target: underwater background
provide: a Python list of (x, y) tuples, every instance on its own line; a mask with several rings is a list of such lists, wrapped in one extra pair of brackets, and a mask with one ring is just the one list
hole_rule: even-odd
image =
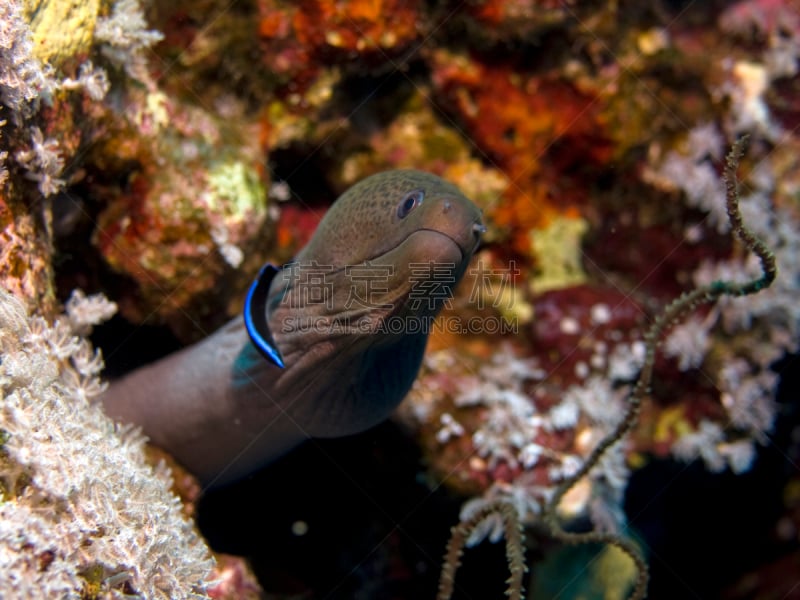
[[(0, 9), (0, 598), (146, 598), (399, 599), (436, 598), (450, 529), (488, 510), (468, 539), (451, 598), (501, 598), (509, 578), (504, 523), (492, 507), (507, 506), (524, 533), (526, 598), (627, 598), (638, 578), (632, 559), (606, 543), (562, 544), (544, 521), (552, 508), (570, 532), (602, 531), (634, 548), (648, 566), (648, 598), (800, 598), (800, 433), (797, 356), (800, 325), (800, 3), (796, 0), (687, 1), (495, 0), (203, 0), (192, 2), (121, 0), (4, 0)], [(426, 169), (454, 183), (482, 209), (487, 231), (467, 273), (440, 317), (414, 388), (390, 421), (355, 437), (311, 441), (243, 482), (204, 493), (191, 475), (128, 426), (111, 423), (97, 403), (108, 381), (203, 338), (241, 312), (246, 290), (264, 263), (284, 264), (307, 242), (331, 202), (354, 183), (376, 172), (404, 168)], [(742, 219), (773, 255), (778, 275), (768, 288), (743, 297), (722, 296), (666, 323), (635, 427), (552, 507), (550, 500), (624, 416), (651, 346), (646, 334), (673, 299), (690, 290), (757, 280), (764, 265), (731, 225), (724, 171), (729, 148), (745, 134), (748, 140), (737, 170)]]

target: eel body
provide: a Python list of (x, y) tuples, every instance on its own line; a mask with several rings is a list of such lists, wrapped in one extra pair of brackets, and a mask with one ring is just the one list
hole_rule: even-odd
[(241, 317), (233, 320), (205, 339), (113, 382), (101, 399), (109, 416), (139, 425), (154, 444), (165, 449), (210, 487), (240, 479), (310, 437), (337, 437), (362, 431), (387, 418), (411, 387), (421, 362), (429, 324), (465, 271), (483, 230), (480, 211), (453, 185), (431, 174), (403, 169), (373, 175), (347, 190), (329, 209), (309, 243), (271, 279), (260, 316), (269, 329), (269, 339), (282, 362), (265, 358), (250, 338)]

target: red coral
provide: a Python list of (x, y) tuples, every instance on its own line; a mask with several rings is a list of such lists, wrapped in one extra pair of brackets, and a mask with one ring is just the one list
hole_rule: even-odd
[(282, 206), (276, 230), (276, 241), (279, 251), (291, 255), (297, 252), (310, 240), (322, 217), (322, 211), (316, 211), (290, 204)]
[(361, 53), (389, 51), (406, 46), (417, 38), (420, 1), (416, 0), (409, 1), (397, 0), (356, 0), (345, 2), (330, 0), (302, 0), (294, 17), (294, 28), (298, 39), (303, 43), (319, 50), (334, 49), (335, 54), (344, 56), (354, 51)]
[(585, 202), (587, 186), (563, 174), (568, 173), (584, 174), (587, 167), (604, 165), (611, 159), (611, 147), (599, 116), (601, 107), (597, 98), (583, 94), (569, 83), (557, 77), (522, 75), (510, 64), (487, 64), (443, 53), (433, 55), (433, 82), (439, 93), (454, 110), (479, 150), (506, 173), (512, 182), (505, 194), (505, 200), (491, 216), (499, 226), (510, 228), (515, 249), (523, 254), (529, 251), (528, 231), (547, 222), (548, 217)]
[(573, 14), (570, 5), (574, 4), (574, 0), (565, 2), (557, 0), (486, 0), (488, 1), (472, 4), (467, 4), (465, 11), (467, 15), (483, 28), (484, 33), (496, 38), (506, 38), (510, 36), (525, 36), (547, 27), (550, 27), (562, 22)]
[[(584, 247), (589, 264), (605, 273), (624, 274), (629, 287), (661, 301), (668, 301), (680, 294), (690, 285), (692, 272), (704, 258), (724, 258), (730, 254), (730, 238), (705, 228), (701, 229), (702, 243), (692, 243), (686, 240), (683, 223), (690, 222), (690, 217), (685, 214), (675, 217), (676, 222), (643, 226), (637, 217), (626, 211), (608, 215), (599, 231), (595, 231)], [(675, 223), (681, 225), (680, 229), (674, 227)]]
[(264, 62), (272, 73), (283, 78), (286, 83), (291, 82), (296, 89), (303, 89), (312, 83), (319, 73), (321, 67), (315, 63), (312, 54), (312, 48), (298, 39), (294, 27), (295, 17), (299, 10), (298, 6), (271, 0), (265, 0), (258, 3), (259, 17), (259, 25), (258, 30)]
[(259, 31), (265, 62), (273, 73), (285, 76), (285, 83), (291, 84), (293, 91), (302, 91), (317, 77), (324, 64), (354, 64), (354, 58), (358, 56), (358, 67), (381, 65), (397, 57), (421, 36), (420, 2), (396, 0), (359, 0), (348, 2), (325, 0), (304, 0), (295, 4), (273, 0), (262, 0), (259, 4)]
[(613, 347), (622, 342), (630, 343), (641, 338), (641, 328), (645, 321), (645, 313), (634, 300), (619, 291), (610, 288), (588, 285), (580, 285), (546, 292), (537, 297), (534, 302), (534, 319), (531, 329), (532, 341), (545, 369), (569, 382), (576, 380), (575, 372), (577, 363), (591, 364), (593, 355), (598, 354), (598, 343), (604, 349), (601, 353), (605, 356), (611, 353)]

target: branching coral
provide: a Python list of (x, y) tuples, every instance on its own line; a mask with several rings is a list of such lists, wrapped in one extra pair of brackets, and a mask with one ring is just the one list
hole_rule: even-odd
[(118, 0), (113, 6), (111, 14), (107, 17), (98, 19), (95, 30), (95, 39), (106, 43), (102, 48), (103, 54), (113, 63), (125, 69), (130, 77), (146, 83), (150, 81), (143, 52), (151, 46), (161, 40), (163, 36), (160, 32), (147, 29), (147, 23), (143, 16), (142, 9), (138, 0)]
[(437, 596), (437, 600), (446, 600), (452, 596), (455, 573), (458, 567), (464, 546), (468, 544), (471, 535), (477, 527), (492, 517), (500, 521), (500, 534), (505, 536), (508, 562), (511, 573), (507, 595), (510, 600), (520, 600), (523, 596), (523, 577), (526, 569), (524, 562), (523, 539), (522, 529), (516, 509), (512, 504), (502, 501), (497, 501), (482, 508), (469, 518), (453, 528), (444, 563)]
[(115, 311), (116, 307), (99, 297), (86, 298), (76, 293), (68, 304), (68, 315), (50, 324), (40, 317), (28, 316), (20, 300), (0, 289), (0, 534), (0, 596), (10, 598), (56, 597), (116, 598), (123, 594), (146, 598), (202, 598), (213, 563), (207, 548), (183, 514), (180, 503), (170, 490), (171, 475), (163, 463), (154, 469), (146, 463), (143, 451), (144, 439), (137, 430), (114, 425), (93, 401), (105, 387), (97, 377), (104, 361), (80, 335)]
[(58, 142), (53, 139), (44, 139), (41, 130), (33, 126), (30, 148), (18, 151), (15, 156), (19, 164), (27, 170), (27, 177), (37, 182), (41, 194), (46, 197), (57, 193), (64, 185), (64, 180), (58, 177), (61, 173), (65, 162), (59, 152)]
[(12, 1), (0, 4), (0, 102), (11, 110), (14, 118), (19, 119), (30, 113), (28, 104), (37, 98), (47, 83), (47, 77), (40, 63), (33, 55), (33, 46), (29, 28), (24, 19), (20, 3)]
[[(713, 384), (723, 411), (718, 416), (703, 414), (689, 421), (691, 430), (684, 432), (686, 422), (666, 437), (678, 436), (671, 454), (684, 462), (700, 457), (709, 469), (716, 472), (728, 466), (738, 472), (747, 467), (756, 454), (755, 442), (764, 444), (778, 414), (774, 399), (779, 377), (770, 367), (784, 354), (796, 352), (800, 320), (796, 299), (800, 290), (799, 265), (800, 245), (797, 234), (797, 210), (780, 190), (782, 178), (774, 151), (760, 159), (749, 178), (746, 192), (742, 194), (741, 211), (751, 230), (773, 250), (778, 271), (774, 284), (760, 294), (742, 298), (722, 297), (709, 310), (673, 327), (665, 337), (664, 354), (674, 361), (681, 373), (701, 370)], [(687, 204), (707, 210), (705, 222), (721, 231), (730, 229), (725, 212), (725, 190), (721, 183), (705, 186), (709, 193), (698, 203), (699, 196), (689, 189), (715, 176), (706, 156), (716, 157), (722, 153), (722, 142), (717, 127), (702, 125), (691, 130), (688, 136), (690, 151), (686, 157), (671, 150), (657, 171), (661, 175), (672, 174), (657, 182), (671, 190), (676, 186), (684, 191)], [(744, 281), (758, 276), (761, 266), (757, 256), (734, 251), (729, 257), (703, 257), (690, 277), (696, 286), (708, 286), (718, 280)], [(709, 235), (705, 228), (698, 228), (696, 244)], [(732, 427), (722, 427), (715, 419), (724, 416)], [(708, 176), (697, 177), (704, 170)]]
[[(758, 293), (772, 285), (777, 276), (776, 255), (744, 224), (739, 204), (739, 195), (736, 171), (743, 154), (745, 139), (740, 139), (734, 146), (727, 158), (725, 173), (726, 209), (731, 228), (742, 244), (759, 259), (761, 275), (745, 281), (717, 280), (683, 294), (667, 306), (650, 327), (644, 337), (646, 348), (644, 361), (638, 378), (629, 397), (626, 411), (619, 423), (597, 444), (583, 464), (557, 487), (544, 508), (542, 517), (552, 536), (566, 543), (597, 543), (614, 545), (630, 557), (637, 567), (638, 575), (631, 598), (639, 599), (645, 597), (648, 578), (648, 568), (643, 558), (631, 543), (616, 533), (598, 530), (582, 533), (567, 531), (562, 524), (558, 514), (560, 504), (571, 490), (604, 461), (613, 447), (626, 437), (636, 424), (642, 401), (649, 392), (653, 377), (657, 347), (665, 330), (702, 305), (715, 302), (725, 296), (744, 296)], [(512, 532), (519, 527), (520, 514), (515, 510), (508, 510), (509, 502), (495, 501), (488, 504), (454, 529), (442, 571), (438, 600), (447, 600), (452, 596), (453, 580), (464, 545), (468, 543), (471, 534), (489, 518), (498, 516), (503, 520), (511, 574), (507, 596), (518, 598), (522, 597), (522, 584), (517, 557), (522, 553), (521, 538)], [(739, 460), (734, 457), (731, 462), (735, 469)]]

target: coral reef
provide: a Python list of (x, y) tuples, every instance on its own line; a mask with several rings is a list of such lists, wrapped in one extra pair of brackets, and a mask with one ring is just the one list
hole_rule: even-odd
[[(453, 531), (440, 581), (439, 600), (447, 600), (452, 597), (454, 577), (465, 545), (474, 544), (487, 536), (498, 540), (504, 531), (511, 576), (508, 581), (507, 596), (521, 599), (523, 586), (522, 545), (518, 530), (530, 513), (540, 513), (540, 505), (531, 502), (536, 492), (545, 496), (541, 507), (542, 517), (552, 536), (566, 543), (602, 543), (614, 546), (630, 558), (637, 571), (630, 598), (640, 599), (646, 597), (649, 570), (639, 551), (619, 531), (624, 524), (618, 515), (613, 515), (613, 506), (620, 500), (612, 498), (612, 509), (602, 503), (600, 510), (584, 501), (580, 510), (589, 512), (595, 528), (585, 533), (566, 530), (559, 517), (575, 501), (570, 496), (588, 475), (592, 489), (590, 494), (596, 497), (609, 496), (603, 487), (622, 488), (625, 483), (625, 469), (609, 469), (607, 464), (615, 457), (612, 452), (636, 425), (643, 399), (651, 388), (658, 345), (664, 330), (675, 325), (682, 318), (702, 305), (717, 302), (720, 298), (756, 295), (771, 287), (777, 276), (776, 257), (743, 221), (736, 172), (744, 152), (744, 139), (739, 139), (728, 156), (725, 174), (726, 212), (733, 232), (758, 263), (758, 274), (744, 280), (718, 279), (684, 293), (667, 305), (653, 321), (644, 336), (642, 352), (634, 371), (639, 373), (628, 395), (626, 404), (616, 409), (610, 401), (604, 409), (612, 408), (616, 414), (605, 414), (607, 427), (586, 457), (566, 473), (563, 468), (549, 471), (551, 485), (525, 490), (522, 476), (515, 477), (514, 486), (501, 487), (499, 495), (490, 493), (462, 510), (462, 522)], [(576, 409), (565, 411), (560, 406), (551, 412), (546, 428), (557, 429), (574, 424)], [(535, 466), (544, 449), (536, 448), (531, 452), (526, 446), (520, 453), (525, 469)], [(705, 441), (700, 444), (688, 443), (683, 446), (717, 444), (722, 436), (721, 427), (715, 435), (704, 431)], [(531, 439), (537, 432), (523, 432), (518, 425), (512, 435), (504, 435), (503, 439)], [(478, 430), (471, 439), (478, 455), (486, 455), (481, 446), (485, 434)], [(745, 470), (749, 466), (734, 458), (730, 467), (735, 471)], [(507, 413), (507, 409), (489, 417), (488, 422), (492, 426)], [(596, 392), (589, 392), (584, 398), (603, 401)], [(506, 463), (513, 462), (513, 456), (500, 456)], [(492, 448), (502, 444), (502, 439), (494, 441)], [(626, 593), (623, 583), (617, 593)], [(449, 435), (439, 438), (446, 442)], [(553, 449), (553, 443), (544, 448)], [(496, 522), (502, 520), (502, 529)], [(529, 413), (527, 421), (533, 423)], [(452, 419), (448, 424), (452, 430)]]
[[(491, 0), (465, 2), (327, 1), (175, 2), (124, 0), (76, 3), (10, 1), (0, 5), (0, 285), (50, 322), (72, 289), (102, 290), (120, 306), (105, 353), (116, 373), (159, 352), (152, 342), (134, 346), (129, 331), (167, 333), (183, 343), (202, 337), (239, 311), (246, 286), (264, 261), (285, 262), (308, 240), (331, 200), (359, 179), (385, 169), (417, 167), (454, 182), (484, 211), (485, 241), (452, 302), (435, 324), (419, 381), (396, 417), (425, 456), (424, 481), (463, 507), (458, 539), (475, 526), (470, 543), (512, 534), (514, 517), (525, 522), (531, 578), (606, 553), (555, 549), (543, 524), (558, 485), (571, 480), (617, 423), (648, 354), (642, 336), (673, 299), (691, 288), (746, 281), (760, 274), (759, 260), (732, 240), (721, 173), (725, 149), (744, 133), (752, 140), (740, 166), (742, 220), (774, 251), (778, 272), (773, 285), (755, 296), (721, 298), (666, 329), (635, 429), (559, 502), (559, 515), (573, 527), (628, 534), (640, 528), (643, 555), (650, 547), (664, 559), (653, 565), (653, 597), (716, 596), (727, 586), (733, 599), (772, 589), (762, 555), (774, 556), (776, 573), (799, 551), (795, 469), (781, 457), (797, 457), (796, 405), (782, 401), (798, 349), (799, 111), (800, 5), (796, 0), (742, 0), (706, 3)], [(742, 524), (726, 522), (713, 551), (738, 567), (691, 574), (694, 543), (670, 540), (684, 551), (667, 554), (653, 524), (624, 510), (632, 498), (656, 493), (639, 481), (664, 464), (716, 480), (751, 482), (771, 463), (780, 494), (770, 535), (734, 537)], [(416, 573), (416, 562), (398, 554), (385, 563), (371, 562), (370, 590), (400, 573)], [(94, 585), (130, 592), (131, 583), (94, 570)], [(418, 588), (384, 596), (432, 595), (421, 577)], [(611, 595), (625, 593), (598, 576), (592, 583)], [(608, 561), (630, 570), (630, 560), (611, 551)], [(296, 572), (293, 592), (315, 587)], [(588, 578), (554, 594), (589, 589)], [(514, 556), (514, 577), (525, 579)], [(526, 580), (533, 595), (545, 589)], [(332, 587), (323, 593), (358, 594)], [(736, 568), (750, 575), (735, 583)]]
[[(90, 155), (87, 169), (90, 173), (102, 167), (102, 178), (114, 182), (116, 172), (124, 170), (129, 173), (126, 187), (111, 184), (94, 192), (105, 206), (98, 216), (94, 241), (108, 265), (136, 281), (138, 294), (135, 303), (126, 303), (125, 315), (132, 320), (140, 321), (152, 313), (166, 320), (194, 305), (203, 302), (224, 311), (226, 298), (216, 297), (214, 304), (207, 299), (207, 292), (223, 281), (230, 281), (237, 290), (232, 276), (250, 254), (264, 242), (259, 237), (267, 217), (266, 196), (258, 148), (245, 126), (239, 130), (221, 123), (202, 109), (177, 103), (158, 91), (132, 101), (131, 110), (140, 110), (117, 136), (99, 141)], [(143, 125), (148, 122), (153, 131), (142, 132)], [(244, 282), (240, 280), (238, 288), (242, 292)]]
[[(231, 598), (257, 595), (258, 587), (242, 560), (224, 556), (218, 568), (172, 489), (172, 477), (162, 461), (153, 467), (144, 454), (145, 441), (140, 432), (111, 423), (92, 400), (106, 387), (98, 378), (104, 363), (85, 338), (94, 326), (117, 310), (100, 296), (86, 297), (76, 291), (66, 305), (66, 316), (60, 312), (54, 275), (54, 249), (59, 235), (81, 226), (93, 210), (82, 191), (88, 180), (97, 185), (91, 194), (108, 192), (108, 180), (95, 180), (92, 145), (122, 127), (115, 108), (104, 102), (113, 85), (117, 100), (127, 86), (154, 88), (143, 53), (162, 36), (148, 29), (138, 1), (124, 0), (115, 4), (46, 2), (37, 5), (6, 1), (0, 8), (0, 300), (0, 388), (0, 509), (3, 513), (1, 596), (10, 597), (110, 598), (133, 594), (143, 598)], [(209, 187), (225, 200), (246, 201), (230, 183), (244, 178), (237, 164), (221, 163)], [(235, 236), (221, 225), (243, 226), (220, 218), (216, 243), (228, 259), (236, 260)], [(146, 137), (147, 117), (137, 123), (137, 138)], [(106, 165), (120, 163), (105, 155)], [(147, 111), (132, 111), (131, 120)], [(138, 90), (139, 99), (151, 98)]]
[(74, 295), (67, 306), (67, 314), (50, 324), (41, 317), (27, 315), (23, 304), (6, 291), (0, 291), (0, 383), (2, 387), (0, 465), (0, 480), (2, 484), (0, 534), (3, 577), (0, 583), (0, 593), (5, 597), (67, 597), (110, 598), (122, 593), (152, 598), (204, 598), (213, 562), (205, 545), (183, 513), (180, 504), (170, 490), (171, 475), (162, 463), (154, 469), (144, 460), (144, 439), (138, 431), (113, 424), (92, 401), (104, 388), (97, 376), (104, 365), (101, 356), (80, 336), (117, 309), (103, 298)]

